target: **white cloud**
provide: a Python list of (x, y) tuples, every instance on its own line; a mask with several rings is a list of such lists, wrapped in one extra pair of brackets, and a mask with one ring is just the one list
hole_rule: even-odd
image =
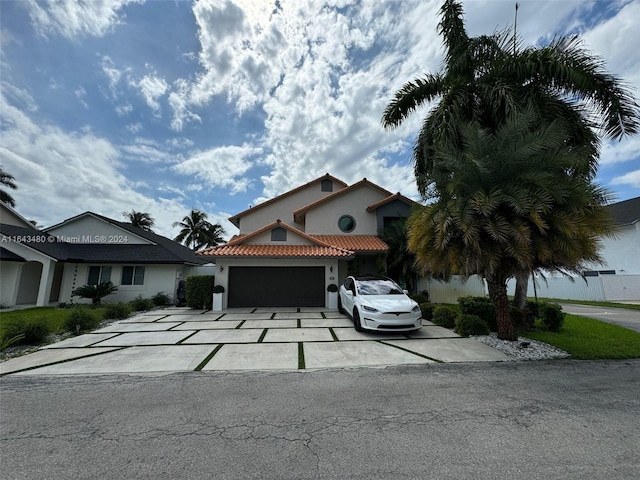
[(170, 87), (165, 80), (153, 74), (143, 76), (140, 80), (130, 80), (129, 85), (138, 88), (146, 103), (153, 111), (155, 116), (160, 114), (160, 106), (158, 99), (164, 95)]
[(75, 0), (64, 0), (44, 3), (33, 0), (28, 0), (27, 4), (33, 26), (40, 34), (45, 36), (52, 33), (60, 34), (69, 38), (77, 36), (91, 36), (100, 37), (111, 31), (114, 26), (123, 22), (123, 16), (120, 12), (125, 6), (131, 3), (143, 3), (144, 0)]
[(640, 170), (634, 170), (623, 175), (616, 177), (611, 180), (611, 185), (629, 185), (636, 188), (640, 189)]
[(250, 183), (249, 179), (244, 176), (253, 164), (248, 160), (262, 153), (262, 149), (245, 145), (240, 146), (228, 146), (218, 147), (203, 151), (194, 152), (186, 159), (171, 167), (176, 173), (183, 175), (192, 175), (203, 181), (207, 187), (217, 187), (230, 188), (232, 195), (246, 190)]
[(133, 108), (131, 104), (127, 103), (122, 105), (117, 106), (115, 110), (117, 115), (121, 117), (127, 115), (133, 111)]
[(175, 163), (177, 157), (159, 148), (152, 143), (141, 140), (138, 139), (133, 145), (124, 145), (120, 147), (123, 159), (136, 162), (141, 162), (151, 164), (164, 164)]
[(626, 138), (620, 141), (611, 141), (611, 140), (604, 142), (601, 150), (600, 161), (601, 165), (608, 165), (630, 161), (638, 159), (640, 156), (640, 135), (634, 135), (636, 136)]

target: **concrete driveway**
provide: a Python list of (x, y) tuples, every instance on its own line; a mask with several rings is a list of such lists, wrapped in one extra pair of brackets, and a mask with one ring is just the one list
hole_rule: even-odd
[(428, 364), (444, 362), (511, 361), (510, 357), (473, 339), (460, 337), (450, 330), (426, 322), (422, 329), (409, 333), (360, 333), (355, 331), (351, 319), (335, 311), (315, 308), (237, 309), (215, 312), (182, 308), (167, 308), (138, 315), (89, 333), (46, 346), (34, 353), (0, 363), (0, 374), (39, 375), (102, 374), (123, 373), (144, 374), (207, 370), (300, 370), (370, 366), (375, 367), (406, 364)]

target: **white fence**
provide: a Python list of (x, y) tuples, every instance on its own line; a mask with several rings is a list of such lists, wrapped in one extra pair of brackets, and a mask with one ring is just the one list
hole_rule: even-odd
[[(602, 301), (640, 301), (640, 275), (601, 275), (596, 277), (588, 277), (584, 279), (580, 277), (549, 277), (545, 279), (541, 277), (536, 277), (535, 291), (532, 279), (529, 280), (528, 291), (528, 296), (533, 297), (536, 292), (538, 297), (579, 300)], [(515, 280), (511, 280), (508, 284), (508, 294), (513, 296), (515, 289)]]
[(484, 282), (482, 278), (474, 275), (465, 282), (458, 276), (454, 276), (450, 281), (445, 282), (431, 278), (419, 278), (417, 291), (421, 292), (424, 290), (428, 291), (430, 301), (436, 303), (448, 303), (453, 304), (457, 303), (457, 298), (465, 296), (485, 296), (485, 291)]

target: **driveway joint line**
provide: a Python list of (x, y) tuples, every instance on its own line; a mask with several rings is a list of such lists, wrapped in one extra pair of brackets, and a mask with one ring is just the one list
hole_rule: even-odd
[(236, 329), (240, 329), (242, 326), (246, 321), (247, 320), (243, 320), (234, 328)]
[(265, 328), (259, 338), (257, 342), (258, 343), (263, 343), (263, 340), (266, 335), (268, 328)]
[(305, 364), (304, 351), (303, 342), (298, 342), (298, 369), (301, 370), (305, 370), (306, 366)]
[[(41, 364), (36, 366), (26, 367), (22, 369), (17, 370), (1, 374), (0, 373), (0, 377), (8, 375), (12, 375), (18, 373), (36, 369), (49, 366), (56, 365), (69, 362), (80, 359), (97, 356), (118, 351), (128, 348), (130, 348), (126, 346), (120, 347), (114, 347), (114, 349), (106, 352), (102, 352), (90, 353), (86, 355), (78, 357), (67, 359), (46, 363)], [(75, 347), (77, 349), (84, 347)]]
[(179, 341), (175, 343), (175, 345), (179, 345), (181, 344), (188, 339), (192, 337), (201, 330), (195, 330), (193, 333), (187, 336)]
[(195, 371), (201, 371), (215, 355), (222, 347), (225, 344), (218, 344), (211, 353), (207, 355), (203, 361), (193, 370)]
[(447, 363), (443, 361), (426, 355), (421, 354), (399, 346), (387, 343), (386, 342), (382, 340), (378, 340), (377, 342), (381, 344), (395, 348), (415, 355), (438, 363)]
[(338, 342), (339, 340), (337, 336), (333, 330), (333, 328), (329, 327), (329, 331), (334, 340), (334, 342)]

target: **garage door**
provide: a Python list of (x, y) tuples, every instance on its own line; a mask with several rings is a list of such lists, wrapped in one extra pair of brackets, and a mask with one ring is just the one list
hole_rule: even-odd
[(229, 276), (228, 303), (229, 307), (271, 307), (288, 306), (299, 307), (316, 306), (321, 307), (325, 306), (324, 267), (230, 267)]

